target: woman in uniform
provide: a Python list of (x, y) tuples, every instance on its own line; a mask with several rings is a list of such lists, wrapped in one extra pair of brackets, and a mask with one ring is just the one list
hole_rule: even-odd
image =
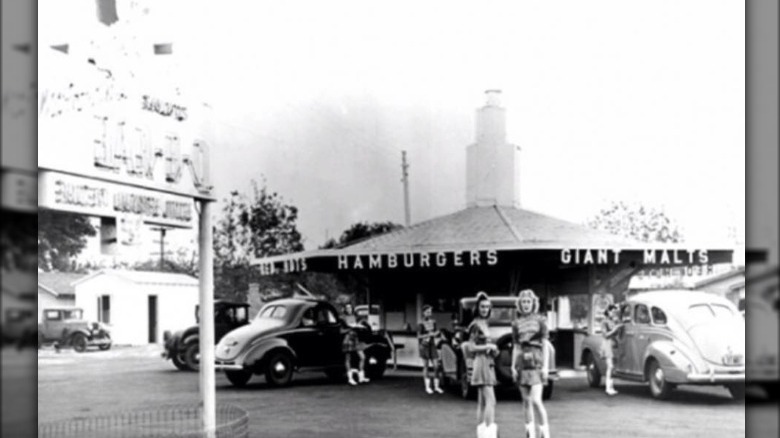
[[(432, 306), (426, 304), (423, 308), (423, 321), (419, 324), (418, 329), (419, 355), (423, 361), (423, 373), (425, 389), (428, 394), (439, 393), (444, 393), (440, 386), (440, 377), (439, 355), (437, 347), (437, 340), (440, 334), (435, 321), (432, 317)], [(430, 373), (431, 368), (433, 372), (433, 378), (431, 378)], [(434, 383), (432, 388), (431, 381)]]
[(517, 318), (513, 321), (512, 326), (513, 349), (512, 354), (512, 375), (521, 393), (525, 420), (526, 436), (530, 438), (536, 438), (535, 410), (538, 414), (540, 438), (549, 438), (549, 427), (547, 413), (542, 400), (543, 387), (547, 382), (549, 374), (548, 351), (547, 344), (549, 337), (546, 319), (539, 313), (539, 299), (532, 290), (527, 289), (520, 292), (516, 301)]
[(602, 334), (604, 338), (601, 347), (601, 354), (605, 361), (607, 366), (605, 376), (606, 380), (605, 385), (605, 393), (613, 397), (617, 392), (614, 388), (613, 380), (614, 364), (614, 351), (616, 348), (616, 338), (622, 326), (618, 318), (618, 309), (615, 304), (611, 304), (604, 310), (604, 318), (602, 322)]
[(469, 341), (464, 344), (464, 352), (467, 357), (473, 358), (473, 368), (470, 383), (477, 388), (478, 392), (477, 421), (478, 421), (477, 432), (478, 438), (496, 438), (498, 429), (495, 421), (495, 410), (496, 402), (494, 388), (496, 382), (494, 359), (498, 354), (498, 347), (489, 340), (489, 326), (488, 321), (491, 314), (492, 306), (488, 295), (484, 292), (478, 292), (475, 308), (475, 316), (468, 328)]
[[(370, 381), (365, 375), (364, 369), (365, 363), (365, 353), (364, 355), (365, 344), (359, 340), (356, 326), (361, 322), (358, 322), (352, 305), (348, 302), (344, 307), (343, 318), (348, 327), (343, 339), (342, 348), (345, 358), (345, 365), (347, 372), (347, 383), (354, 386), (360, 383), (367, 383)], [(358, 364), (358, 369), (353, 368), (354, 359), (357, 358)], [(353, 376), (357, 374), (357, 380)]]

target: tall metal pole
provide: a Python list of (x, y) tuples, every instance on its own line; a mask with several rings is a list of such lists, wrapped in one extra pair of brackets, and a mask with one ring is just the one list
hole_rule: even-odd
[(199, 269), (200, 281), (199, 298), (201, 315), (200, 320), (200, 387), (203, 411), (203, 430), (207, 438), (215, 438), (216, 428), (216, 410), (214, 332), (213, 271), (213, 233), (210, 219), (212, 202), (208, 200), (200, 200), (199, 231)]
[(402, 179), (404, 191), (404, 197), (405, 219), (405, 225), (408, 227), (410, 224), (410, 211), (409, 198), (408, 175), (408, 170), (409, 166), (407, 162), (405, 149), (402, 153)]

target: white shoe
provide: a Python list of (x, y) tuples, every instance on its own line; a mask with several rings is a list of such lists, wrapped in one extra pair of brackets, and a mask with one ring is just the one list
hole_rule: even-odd
[(487, 438), (486, 431), (487, 427), (484, 423), (480, 423), (477, 427), (477, 437), (480, 438)]
[(358, 382), (361, 383), (369, 383), (370, 381), (365, 375), (364, 371), (359, 371), (358, 374)]
[(444, 393), (444, 392), (440, 386), (440, 381), (439, 379), (435, 379), (433, 380), (434, 384), (434, 390), (435, 392), (440, 394)]
[(424, 381), (425, 385), (425, 389), (428, 394), (432, 394), (434, 393), (431, 387), (431, 382), (429, 378), (425, 378)]
[(497, 438), (498, 436), (498, 430), (497, 423), (494, 422), (489, 426), (486, 427), (485, 432), (485, 438)]
[(529, 438), (536, 438), (536, 430), (535, 423), (531, 422), (532, 423), (526, 423), (526, 437)]
[(615, 389), (611, 388), (609, 388), (605, 391), (607, 395), (612, 396), (617, 395), (618, 393)]
[(539, 438), (549, 438), (549, 424), (544, 424), (546, 425), (539, 426)]
[(355, 370), (350, 370), (347, 372), (348, 380), (348, 384), (354, 386), (358, 385), (358, 383), (354, 380), (353, 376), (353, 372), (355, 372)]

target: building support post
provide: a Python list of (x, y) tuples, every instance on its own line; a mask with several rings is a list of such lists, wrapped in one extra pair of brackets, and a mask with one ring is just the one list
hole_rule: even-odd
[(204, 437), (211, 438), (215, 437), (216, 431), (216, 401), (215, 380), (214, 303), (213, 290), (214, 286), (213, 273), (213, 232), (211, 224), (211, 210), (212, 202), (208, 200), (200, 200), (199, 231), (199, 298), (201, 315), (200, 320), (200, 390), (202, 402), (202, 412)]

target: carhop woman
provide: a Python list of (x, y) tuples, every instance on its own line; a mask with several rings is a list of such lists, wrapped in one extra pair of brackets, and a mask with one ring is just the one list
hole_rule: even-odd
[[(419, 353), (420, 357), (423, 361), (423, 374), (425, 389), (428, 394), (439, 393), (444, 393), (440, 386), (441, 369), (439, 359), (439, 355), (437, 343), (440, 333), (437, 327), (436, 322), (432, 317), (432, 306), (426, 304), (423, 308), (423, 320), (418, 327), (418, 335)], [(432, 370), (433, 377), (430, 376)]]
[[(348, 302), (344, 307), (343, 318), (348, 327), (343, 339), (342, 348), (345, 359), (345, 365), (347, 372), (347, 383), (354, 386), (360, 383), (367, 383), (370, 381), (365, 375), (365, 344), (359, 340), (356, 326), (364, 321), (357, 321), (352, 305)], [(358, 369), (353, 368), (354, 359), (358, 358)], [(353, 376), (357, 374), (357, 379)]]
[(549, 335), (546, 320), (543, 315), (539, 314), (539, 300), (535, 293), (528, 288), (520, 292), (515, 303), (517, 316), (512, 325), (512, 338), (513, 342), (512, 361), (512, 376), (519, 388), (521, 394), (525, 421), (526, 437), (531, 438), (536, 438), (536, 427), (534, 411), (538, 414), (540, 438), (549, 438), (549, 427), (547, 413), (542, 400), (543, 385), (547, 384), (549, 373), (549, 360), (548, 343)]
[(617, 348), (617, 338), (622, 327), (621, 323), (618, 316), (618, 307), (614, 304), (609, 304), (604, 313), (605, 318), (602, 322), (602, 331), (603, 341), (601, 347), (601, 354), (606, 363), (606, 376), (605, 390), (606, 394), (613, 396), (618, 393), (614, 388), (613, 376), (614, 370), (614, 352)]
[(469, 340), (463, 344), (464, 355), (473, 359), (473, 367), (470, 384), (478, 389), (477, 423), (477, 438), (497, 438), (498, 429), (495, 419), (496, 400), (494, 390), (497, 380), (496, 380), (494, 359), (498, 354), (498, 347), (489, 340), (489, 320), (492, 309), (491, 301), (485, 292), (478, 292), (474, 318), (468, 328)]

